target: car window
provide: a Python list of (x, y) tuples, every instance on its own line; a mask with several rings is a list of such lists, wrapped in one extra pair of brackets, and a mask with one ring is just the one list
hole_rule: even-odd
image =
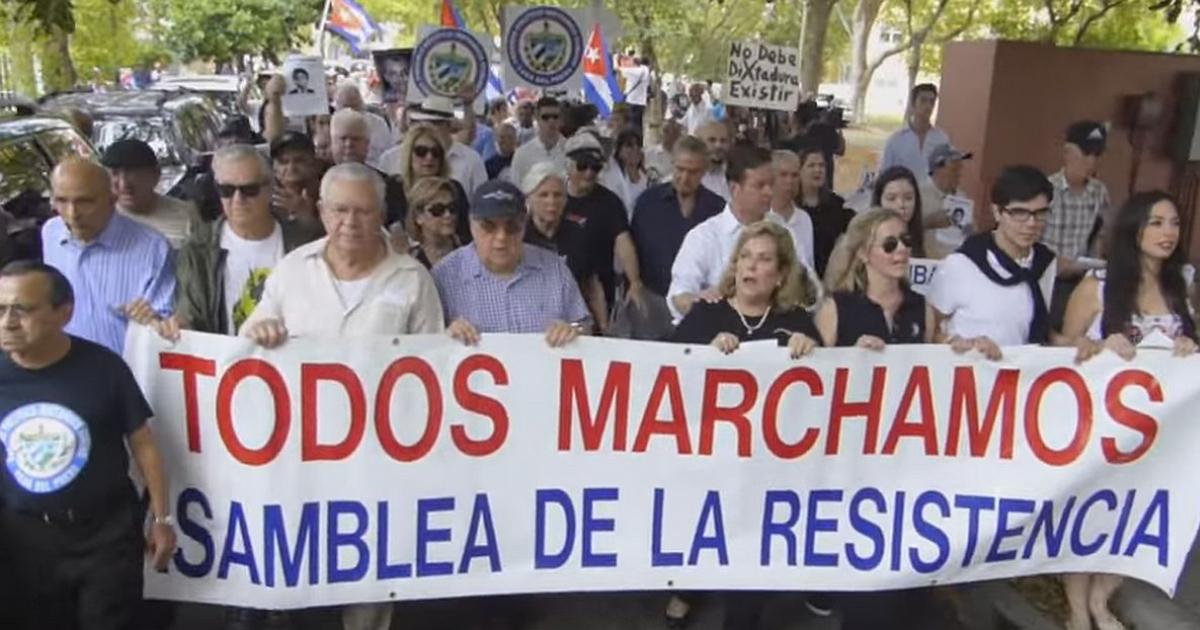
[(111, 118), (95, 121), (95, 143), (101, 152), (112, 143), (124, 139), (138, 139), (144, 141), (153, 149), (162, 165), (182, 164), (182, 160), (165, 120), (159, 117), (137, 119), (127, 118)]
[(36, 146), (31, 137), (25, 137), (12, 142), (0, 144), (0, 203), (7, 212), (17, 219), (31, 219), (49, 215), (49, 166), (44, 156)]
[(211, 136), (206, 128), (206, 113), (203, 108), (195, 105), (187, 105), (176, 110), (177, 124), (181, 138), (186, 146), (195, 153), (202, 153), (211, 149)]
[(94, 155), (92, 148), (80, 134), (71, 129), (54, 129), (39, 134), (38, 139), (54, 164), (58, 163), (71, 157), (90, 157)]

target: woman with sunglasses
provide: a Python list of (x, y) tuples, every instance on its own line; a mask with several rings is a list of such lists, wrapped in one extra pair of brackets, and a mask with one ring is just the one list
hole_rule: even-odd
[(902, 216), (890, 210), (874, 209), (859, 215), (853, 220), (831, 256), (826, 277), (826, 286), (832, 294), (817, 311), (816, 322), (825, 346), (854, 346), (880, 350), (889, 344), (910, 344), (927, 342), (930, 329), (924, 298), (908, 287), (909, 262), (913, 240)]
[(877, 176), (872, 193), (872, 207), (882, 208), (899, 214), (906, 223), (912, 242), (911, 254), (915, 257), (924, 257), (923, 229), (920, 212), (922, 202), (916, 177), (910, 170), (902, 166), (896, 166), (886, 169)]
[(409, 193), (409, 209), (406, 219), (406, 234), (394, 229), (392, 236), (393, 247), (398, 251), (403, 251), (406, 246), (411, 255), (429, 269), (460, 245), (456, 230), (453, 180), (441, 177), (427, 177), (418, 181)]
[[(462, 243), (470, 242), (469, 217), (469, 202), (465, 191), (459, 183), (451, 178), (449, 162), (446, 156), (448, 149), (444, 143), (442, 134), (434, 127), (423, 123), (410, 128), (406, 134), (399, 156), (399, 176), (403, 185), (406, 200), (408, 200), (416, 183), (425, 178), (435, 177), (449, 180), (454, 190), (454, 197), (451, 205), (454, 211), (456, 233)], [(406, 201), (406, 215), (410, 204)]]
[(601, 176), (601, 183), (620, 197), (624, 203), (627, 217), (631, 217), (637, 199), (651, 183), (645, 168), (645, 159), (642, 147), (642, 137), (636, 130), (626, 130), (618, 134), (615, 141), (612, 155)]
[[(1193, 355), (1197, 350), (1196, 330), (1184, 272), (1185, 256), (1179, 245), (1181, 236), (1179, 207), (1170, 195), (1158, 191), (1138, 193), (1130, 197), (1116, 216), (1109, 245), (1109, 256), (1104, 270), (1088, 274), (1071, 294), (1065, 314), (1061, 343), (1078, 347), (1078, 360), (1084, 361), (1107, 349), (1127, 361), (1135, 358), (1139, 346), (1170, 343), (1175, 356)], [(1063, 577), (1070, 613), (1067, 630), (1087, 630), (1093, 627), (1103, 630), (1123, 630), (1124, 626), (1108, 608), (1107, 602), (1123, 581), (1121, 577), (1108, 574), (1070, 574)]]
[(960, 248), (940, 263), (926, 297), (933, 321), (935, 340), (951, 344), (957, 353), (975, 349), (992, 359), (1000, 359), (1002, 346), (1051, 343), (1052, 335), (1048, 306), (1056, 273), (1055, 254), (1039, 242), (1049, 212), (1054, 189), (1043, 173), (1032, 166), (1013, 166), (1005, 169), (997, 179), (991, 192), (996, 230), (969, 237)]
[(827, 185), (827, 167), (825, 154), (819, 146), (804, 146), (798, 153), (801, 167), (799, 189), (795, 204), (809, 215), (813, 228), (813, 259), (817, 275), (823, 276), (835, 244), (855, 215), (853, 211), (844, 207), (844, 200), (836, 194), (829, 191)]

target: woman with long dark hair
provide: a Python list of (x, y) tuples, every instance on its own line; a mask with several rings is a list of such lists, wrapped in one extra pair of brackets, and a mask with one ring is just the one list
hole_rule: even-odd
[[(1192, 309), (1188, 301), (1184, 254), (1178, 243), (1181, 236), (1179, 206), (1169, 194), (1156, 191), (1136, 194), (1129, 198), (1118, 214), (1112, 229), (1106, 269), (1086, 275), (1071, 295), (1064, 319), (1062, 343), (1074, 343), (1078, 349), (1078, 361), (1086, 360), (1108, 349), (1127, 361), (1133, 359), (1139, 347), (1170, 344), (1175, 356), (1191, 355), (1197, 351), (1196, 332)], [(1063, 577), (1070, 610), (1067, 630), (1089, 630), (1093, 621), (1099, 630), (1123, 630), (1124, 626), (1108, 608), (1107, 602), (1122, 582), (1122, 577), (1106, 574), (1070, 574)]]
[(894, 166), (886, 169), (877, 175), (872, 194), (872, 206), (895, 212), (901, 216), (907, 224), (912, 241), (912, 256), (917, 257), (924, 257), (925, 253), (923, 237), (924, 233), (920, 213), (922, 203), (917, 179), (910, 170), (902, 166)]
[(631, 217), (636, 200), (649, 184), (649, 177), (645, 167), (645, 157), (642, 146), (642, 137), (636, 130), (626, 130), (618, 134), (613, 145), (612, 155), (602, 175), (601, 184), (615, 193), (621, 198), (625, 206), (627, 217)]
[(855, 213), (851, 210), (844, 207), (844, 200), (836, 194), (829, 191), (827, 184), (829, 170), (825, 155), (820, 147), (814, 145), (801, 148), (798, 153), (800, 164), (800, 183), (796, 203), (801, 209), (808, 213), (813, 225), (813, 250), (812, 255), (816, 272), (820, 276), (824, 275), (827, 263), (838, 239), (846, 230)]

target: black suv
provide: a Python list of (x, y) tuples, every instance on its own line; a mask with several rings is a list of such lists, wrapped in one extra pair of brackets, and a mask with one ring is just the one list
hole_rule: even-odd
[(0, 208), (4, 209), (0, 217), (0, 264), (20, 258), (40, 258), (41, 251), (40, 230), (42, 224), (54, 214), (50, 204), (50, 173), (59, 162), (73, 156), (96, 159), (96, 150), (72, 125), (61, 119), (36, 114), (36, 104), (29, 100), (10, 97), (0, 97)]
[(88, 112), (94, 119), (93, 142), (100, 151), (117, 140), (133, 138), (145, 141), (157, 154), (163, 175), (158, 188), (160, 194), (182, 197), (196, 171), (203, 168), (206, 158), (215, 148), (216, 138), (221, 122), (221, 116), (215, 102), (206, 95), (187, 91), (150, 89), (132, 91), (55, 93), (42, 98), (40, 102), (43, 108), (53, 110), (76, 108)]

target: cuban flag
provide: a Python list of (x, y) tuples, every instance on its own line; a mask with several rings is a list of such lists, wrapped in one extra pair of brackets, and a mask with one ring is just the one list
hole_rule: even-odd
[[(462, 30), (468, 30), (460, 12), (451, 0), (442, 0), (441, 11), (441, 26), (445, 28), (452, 28)], [(494, 68), (489, 68), (489, 75), (484, 96), (488, 102), (504, 94), (503, 86)]]
[(355, 54), (360, 54), (365, 44), (374, 36), (380, 32), (380, 28), (364, 9), (353, 0), (332, 0), (326, 29), (337, 34), (346, 40)]
[(611, 63), (611, 57), (605, 38), (601, 35), (600, 25), (596, 24), (593, 29), (584, 59), (584, 69), (585, 77), (584, 90), (586, 99), (598, 108), (601, 117), (607, 119), (610, 115), (614, 103), (620, 101), (623, 95), (616, 80)]

